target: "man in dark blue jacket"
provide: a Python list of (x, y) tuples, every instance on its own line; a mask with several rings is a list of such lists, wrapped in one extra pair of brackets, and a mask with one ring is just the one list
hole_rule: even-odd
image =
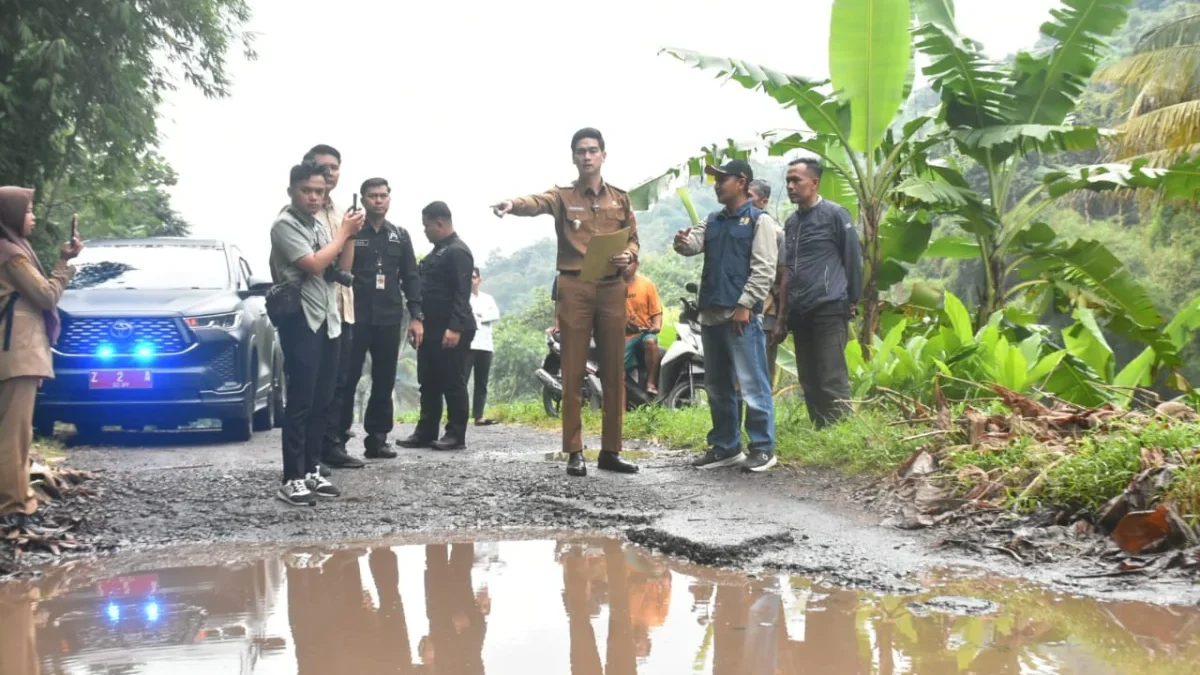
[(855, 312), (862, 288), (862, 254), (858, 234), (848, 209), (818, 196), (822, 167), (816, 159), (802, 158), (790, 162), (786, 178), (787, 194), (798, 209), (785, 221), (785, 250), (780, 252), (780, 266), (787, 267), (780, 286), (781, 306), (779, 315), (788, 319), (777, 324), (774, 338), (781, 343), (789, 329), (793, 334), (798, 374), (811, 420), (819, 428), (835, 422), (847, 412), (850, 389), (845, 354), (848, 337), (848, 323)]
[[(766, 353), (766, 340), (761, 321), (762, 308), (776, 275), (778, 223), (749, 201), (749, 185), (754, 177), (749, 163), (734, 159), (723, 166), (705, 169), (716, 178), (715, 191), (724, 207), (697, 226), (679, 231), (674, 240), (674, 250), (683, 255), (705, 254), (699, 298), (705, 366), (705, 380), (713, 426), (708, 436), (709, 450), (692, 464), (698, 468), (708, 469), (744, 463), (744, 470), (760, 472), (776, 464), (774, 410)], [(749, 439), (749, 456), (744, 458), (741, 447), (740, 408), (735, 381), (746, 406), (746, 429)]]

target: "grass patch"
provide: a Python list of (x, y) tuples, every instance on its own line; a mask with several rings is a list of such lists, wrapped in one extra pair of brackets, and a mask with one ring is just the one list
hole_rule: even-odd
[(33, 453), (47, 460), (64, 458), (66, 454), (64, 444), (55, 438), (50, 438), (36, 437), (33, 443), (32, 448)]
[[(781, 462), (814, 466), (841, 468), (854, 472), (882, 472), (890, 470), (910, 456), (921, 444), (921, 440), (905, 440), (925, 430), (918, 426), (889, 424), (890, 418), (882, 412), (864, 411), (826, 429), (816, 430), (810, 423), (802, 403), (784, 399), (776, 404), (777, 452)], [(671, 410), (656, 405), (628, 411), (624, 419), (624, 438), (657, 443), (671, 447), (699, 451), (707, 447), (707, 435), (711, 427), (711, 417), (706, 407)], [(503, 423), (524, 425), (546, 430), (555, 430), (561, 427), (560, 419), (547, 416), (540, 401), (522, 401), (493, 406), (486, 411), (489, 417)], [(600, 435), (602, 427), (602, 413), (585, 408), (582, 415), (584, 434)], [(399, 416), (403, 423), (416, 423), (418, 413), (410, 412)]]

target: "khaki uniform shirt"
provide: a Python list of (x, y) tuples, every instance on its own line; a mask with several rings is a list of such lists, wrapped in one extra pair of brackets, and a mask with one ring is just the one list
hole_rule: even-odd
[(13, 309), (13, 320), (9, 350), (3, 351), (3, 336), (8, 327), (4, 318), (0, 314), (0, 381), (18, 377), (54, 378), (51, 349), (43, 312), (56, 307), (67, 285), (74, 276), (77, 269), (60, 259), (48, 278), (44, 277), (33, 262), (21, 256), (15, 256), (0, 269), (0, 311), (6, 307), (13, 292), (20, 294)]
[(570, 186), (557, 186), (543, 193), (512, 199), (512, 214), (520, 216), (554, 215), (558, 245), (557, 268), (561, 271), (580, 271), (591, 238), (596, 234), (610, 234), (622, 229), (629, 230), (628, 251), (636, 257), (640, 249), (635, 216), (627, 193), (603, 182), (598, 193), (573, 182)]
[[(341, 225), (345, 210), (340, 208), (336, 203), (331, 200), (314, 216), (325, 228), (331, 241)], [(344, 324), (355, 324), (354, 301), (353, 288), (339, 284), (335, 284), (338, 310)], [(353, 246), (352, 239), (347, 246)]]

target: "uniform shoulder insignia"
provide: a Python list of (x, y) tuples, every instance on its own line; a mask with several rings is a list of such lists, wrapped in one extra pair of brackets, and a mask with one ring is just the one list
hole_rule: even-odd
[(627, 195), (628, 191), (613, 185), (606, 183), (606, 187), (621, 195)]
[(575, 186), (575, 182), (570, 182), (563, 184), (555, 184), (553, 189), (562, 190), (573, 190)]

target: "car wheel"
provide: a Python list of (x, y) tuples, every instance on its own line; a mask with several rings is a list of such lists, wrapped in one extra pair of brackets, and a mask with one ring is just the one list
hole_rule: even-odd
[(35, 419), (34, 428), (36, 435), (42, 438), (49, 438), (53, 437), (55, 429), (55, 421), (52, 419)]
[(252, 437), (253, 430), (251, 417), (243, 418), (230, 418), (222, 420), (222, 434), (223, 438), (230, 442), (248, 442)]

